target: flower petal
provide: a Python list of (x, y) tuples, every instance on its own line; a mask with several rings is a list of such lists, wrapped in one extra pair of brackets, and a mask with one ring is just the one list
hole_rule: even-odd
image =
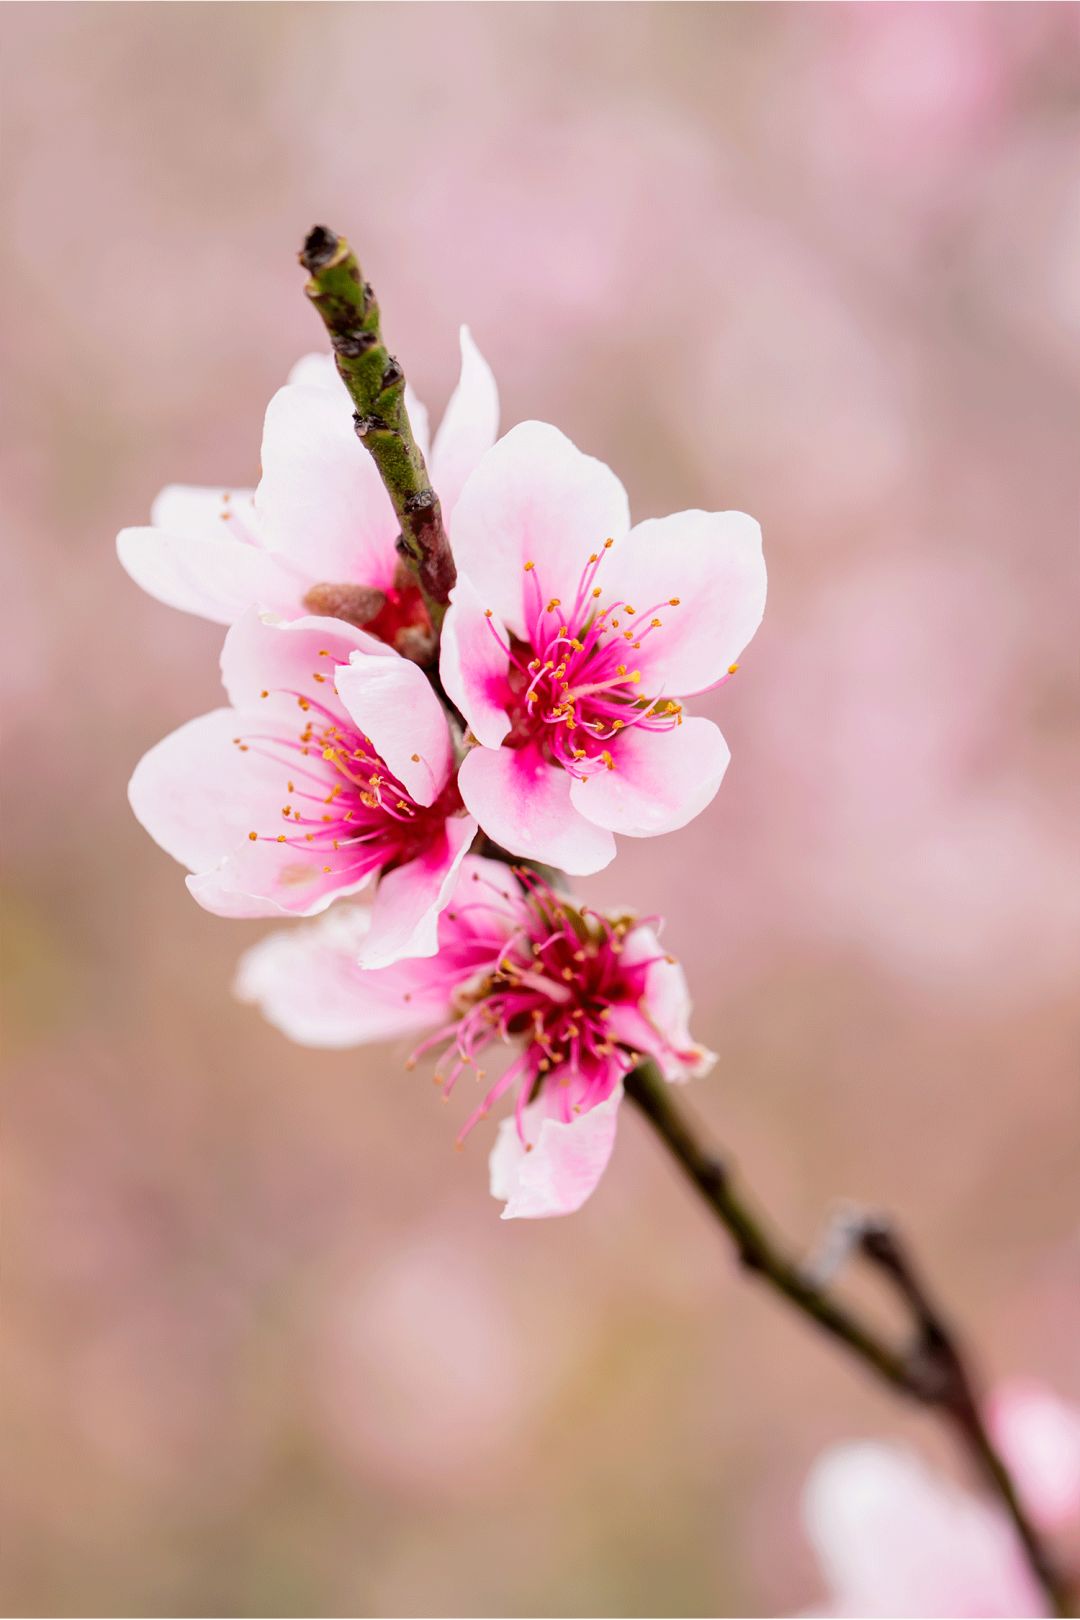
[(380, 968), (403, 959), (434, 956), (439, 947), (438, 918), (454, 892), (460, 867), (478, 828), (472, 816), (448, 818), (443, 835), (419, 856), (381, 877), (372, 910), (370, 930), (358, 953), (364, 968)]
[(266, 411), (262, 449), (263, 475), (255, 495), (256, 510), (267, 545), (302, 567), (309, 582), (346, 582), (390, 588), (397, 562), (395, 546), (399, 526), (373, 460), (355, 435), (345, 385), (336, 392), (324, 386), (287, 385), (276, 393)]
[(620, 1083), (605, 1100), (569, 1123), (547, 1116), (542, 1100), (523, 1110), (524, 1144), (513, 1117), (501, 1121), (489, 1162), (491, 1196), (506, 1202), (502, 1219), (537, 1218), (573, 1213), (581, 1207), (595, 1189), (609, 1161), (614, 1145), (622, 1087)]
[[(473, 581), (484, 607), (490, 607), (517, 635), (523, 636), (535, 601), (533, 591), (571, 603), (590, 555), (601, 548), (605, 538), (625, 536), (630, 521), (626, 493), (615, 474), (602, 462), (582, 453), (556, 427), (532, 421), (517, 425), (483, 457), (468, 480), (454, 509), (453, 544), (457, 564)], [(535, 565), (531, 584), (523, 566), (530, 561)]]
[(287, 620), (253, 609), (238, 619), (226, 636), (221, 656), (222, 679), (229, 698), (237, 708), (258, 709), (265, 704), (265, 712), (295, 715), (298, 695), (338, 710), (339, 704), (334, 683), (335, 670), (358, 651), (387, 661), (399, 659), (393, 649), (367, 633), (337, 619), (312, 616)]
[(486, 615), (472, 582), (460, 573), (441, 632), (440, 675), (446, 692), (465, 719), (477, 740), (487, 747), (498, 747), (512, 725), (507, 710), (512, 698), (508, 680), (507, 632), (495, 617)]
[(304, 587), (283, 562), (264, 550), (231, 537), (218, 508), (219, 534), (178, 533), (168, 529), (149, 527), (123, 529), (117, 537), (117, 554), (122, 565), (134, 581), (156, 599), (183, 611), (196, 614), (218, 623), (229, 624), (254, 604), (286, 613), (297, 612)]
[(129, 784), (128, 796), (136, 818), (161, 847), (183, 865), (196, 872), (214, 866), (226, 852), (246, 838), (261, 802), (274, 806), (276, 820), (280, 806), (282, 767), (252, 750), (241, 752), (233, 739), (255, 723), (251, 717), (223, 708), (189, 721), (151, 748), (138, 764)]
[(282, 916), (311, 917), (325, 910), (335, 899), (357, 893), (369, 884), (373, 874), (370, 868), (350, 882), (339, 869), (328, 869), (324, 854), (293, 845), (283, 846), (271, 836), (253, 841), (245, 838), (232, 852), (214, 866), (191, 874), (185, 883), (197, 902), (215, 915), (238, 918)]
[(448, 524), (464, 484), (486, 452), (490, 450), (497, 436), (499, 415), (498, 391), (493, 373), (474, 342), (467, 326), (460, 327), (461, 368), (459, 382), (449, 402), (434, 441), (431, 460), (431, 477)]
[(766, 575), (759, 524), (742, 512), (687, 511), (637, 525), (611, 552), (611, 578), (620, 599), (632, 603), (638, 615), (659, 618), (661, 627), (648, 630), (635, 661), (645, 679), (643, 690), (686, 696), (706, 689), (722, 679), (762, 622), (766, 595)]
[(564, 771), (545, 762), (536, 749), (473, 748), (460, 765), (458, 783), (463, 800), (487, 835), (512, 854), (557, 866), (574, 875), (601, 871), (615, 856), (614, 838), (579, 814), (571, 803), (570, 780)]
[(342, 905), (329, 911), (317, 921), (273, 932), (244, 954), (239, 964), (234, 990), (239, 1000), (257, 1005), (269, 1022), (293, 1040), (312, 1047), (338, 1048), (391, 1039), (437, 1021), (448, 1015), (444, 975), (433, 974), (430, 960), (405, 963), (375, 971), (361, 969), (357, 960), (370, 926), (370, 911), (363, 906)]
[(1044, 1612), (1009, 1526), (972, 1497), (934, 1474), (915, 1456), (899, 1446), (861, 1442), (833, 1447), (817, 1460), (804, 1492), (804, 1520), (832, 1595), (845, 1611), (859, 1615), (966, 1615), (1033, 1616)]
[(621, 1002), (612, 1007), (606, 1024), (613, 1040), (653, 1056), (668, 1082), (676, 1083), (705, 1076), (715, 1063), (715, 1054), (695, 1042), (689, 1030), (691, 1003), (685, 975), (679, 963), (669, 959), (654, 930), (644, 925), (637, 925), (625, 936), (620, 961), (624, 970), (646, 961), (644, 991), (639, 1006)]
[(336, 668), (335, 684), (339, 697), (356, 724), (374, 746), (377, 753), (418, 804), (430, 806), (444, 787), (453, 768), (453, 752), (447, 716), (422, 670), (416, 664), (397, 656), (374, 655), (362, 651), (351, 654), (351, 661)]
[(1034, 1380), (1014, 1379), (992, 1391), (988, 1413), (989, 1427), (1008, 1464), (1024, 1502), (1040, 1527), (1053, 1532), (1080, 1520), (1080, 1411)]
[(257, 521), (253, 504), (253, 491), (247, 489), (231, 490), (197, 486), (167, 485), (156, 496), (151, 509), (151, 524), (179, 537), (218, 539), (232, 535), (247, 544), (258, 544)]
[(669, 832), (685, 826), (711, 802), (721, 783), (731, 756), (722, 735), (712, 721), (692, 716), (670, 731), (647, 731), (639, 726), (626, 728), (612, 745), (615, 769), (599, 772), (586, 780), (574, 779), (569, 795), (575, 808), (598, 826), (629, 836), (649, 836)]

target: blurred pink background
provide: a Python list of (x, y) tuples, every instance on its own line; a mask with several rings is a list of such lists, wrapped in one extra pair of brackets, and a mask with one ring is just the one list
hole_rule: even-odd
[(639, 517), (691, 506), (745, 508), (765, 525), (771, 605), (736, 681), (702, 705), (723, 724), (735, 759), (716, 805), (682, 836), (624, 845), (616, 867), (582, 885), (589, 898), (661, 910), (696, 993), (696, 1033), (721, 1059), (691, 1099), (792, 1234), (808, 1243), (837, 1195), (896, 1208), (994, 1377), (1023, 1370), (1080, 1399), (1080, 1087), (1077, 1082), (1076, 367), (1080, 345), (1077, 9), (1035, 5), (6, 6), (1, 10), (6, 387), (4, 400), (7, 1175), (4, 1268), (5, 1611), (25, 1613), (729, 1614), (791, 1612), (822, 1592), (799, 1527), (798, 1493), (815, 1452), (834, 1439), (904, 1432), (933, 1457), (952, 1460), (929, 1423), (907, 1413), (737, 1272), (723, 1240), (629, 1112), (608, 1178), (573, 1221), (503, 1225), (487, 1192), (483, 1133), (453, 1153), (454, 1117), (397, 1048), (328, 1055), (293, 1048), (229, 995), (235, 958), (263, 930), (206, 916), (126, 809), (125, 780), (144, 748), (217, 698), (218, 630), (145, 599), (115, 564), (112, 541), (166, 482), (253, 483), (264, 404), (298, 356), (319, 344), (294, 254), (316, 219), (348, 233), (379, 293), (391, 345), (434, 410), (453, 386), (458, 321), (468, 320), (501, 381), (505, 420), (547, 417), (619, 470)]

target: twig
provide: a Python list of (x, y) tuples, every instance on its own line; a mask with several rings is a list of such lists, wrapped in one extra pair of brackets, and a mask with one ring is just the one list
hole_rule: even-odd
[(325, 324), (334, 352), (337, 369), (353, 401), (356, 433), (374, 459), (401, 526), (399, 548), (415, 570), (434, 627), (437, 632), (457, 576), (436, 495), (430, 483), (424, 458), (412, 431), (405, 402), (405, 376), (398, 362), (389, 354), (381, 336), (379, 307), (346, 240), (323, 226), (315, 226), (307, 237), (299, 257), (310, 278), (304, 290)]
[[(734, 1185), (728, 1165), (708, 1147), (653, 1063), (646, 1062), (626, 1077), (625, 1089), (733, 1239), (741, 1262), (897, 1391), (942, 1414), (1010, 1518), (1055, 1617), (1073, 1613), (1066, 1584), (1021, 1503), (1007, 1467), (990, 1438), (981, 1417), (974, 1377), (954, 1336), (935, 1307), (894, 1229), (881, 1216), (845, 1216), (841, 1243), (827, 1245), (826, 1263), (806, 1266), (768, 1228)], [(828, 1279), (836, 1269), (837, 1255), (857, 1249), (886, 1274), (911, 1313), (916, 1339), (910, 1347), (898, 1349), (874, 1326), (827, 1293)]]

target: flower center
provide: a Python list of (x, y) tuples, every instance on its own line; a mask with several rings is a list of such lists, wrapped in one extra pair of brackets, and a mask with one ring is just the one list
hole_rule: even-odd
[[(458, 1136), (460, 1142), (503, 1094), (517, 1084), (517, 1119), (546, 1083), (555, 1087), (556, 1110), (567, 1121), (606, 1098), (620, 1078), (640, 1061), (642, 1054), (613, 1039), (607, 1026), (614, 1008), (625, 1003), (640, 1008), (651, 958), (625, 966), (622, 961), (624, 937), (638, 924), (626, 919), (612, 921), (586, 907), (573, 907), (528, 868), (512, 869), (526, 891), (514, 898), (486, 879), (473, 877), (486, 894), (474, 904), (459, 905), (447, 917), (452, 924), (471, 909), (496, 917), (502, 912), (513, 924), (502, 940), (490, 940), (496, 951), (485, 966), (476, 964), (476, 933), (462, 936), (470, 976), (457, 994), (458, 1017), (421, 1044), (408, 1061), (411, 1067), (421, 1052), (442, 1046), (445, 1070), (434, 1077), (447, 1097), (466, 1068), (483, 1078), (477, 1059), (495, 1039), (523, 1041), (524, 1049), (470, 1115)], [(455, 972), (452, 946), (442, 952), (450, 975)]]
[[(282, 727), (233, 739), (240, 751), (252, 751), (282, 764), (282, 831), (253, 830), (247, 835), (252, 842), (270, 842), (323, 859), (323, 872), (353, 883), (371, 870), (400, 866), (430, 844), (449, 816), (463, 807), (453, 778), (431, 806), (419, 806), (378, 755), (369, 739), (333, 709), (299, 692), (274, 692), (295, 698), (303, 718), (295, 735)], [(329, 676), (317, 671), (316, 678), (325, 681)]]
[(539, 746), (545, 757), (584, 781), (600, 770), (616, 769), (610, 743), (632, 726), (665, 732), (682, 723), (682, 706), (675, 700), (642, 692), (642, 672), (634, 660), (648, 639), (665, 627), (658, 610), (679, 607), (679, 599), (673, 597), (642, 610), (613, 596), (605, 602), (603, 587), (596, 582), (604, 559), (614, 542), (608, 538), (600, 550), (591, 554), (582, 570), (573, 601), (569, 605), (545, 593), (536, 564), (525, 562), (530, 600), (526, 615), (526, 642), (513, 637), (509, 645), (503, 644), (486, 609), (489, 626), (509, 658), (510, 711), (513, 726), (504, 744), (511, 747)]

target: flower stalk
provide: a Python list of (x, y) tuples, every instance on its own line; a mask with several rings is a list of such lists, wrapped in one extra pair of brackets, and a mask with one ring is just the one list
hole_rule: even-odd
[(404, 372), (382, 341), (379, 306), (347, 241), (324, 226), (315, 226), (306, 238), (298, 259), (310, 275), (304, 291), (326, 325), (339, 373), (353, 403), (355, 432), (374, 460), (401, 526), (400, 549), (416, 573), (434, 628), (438, 630), (457, 576), (438, 501), (407, 413)]

